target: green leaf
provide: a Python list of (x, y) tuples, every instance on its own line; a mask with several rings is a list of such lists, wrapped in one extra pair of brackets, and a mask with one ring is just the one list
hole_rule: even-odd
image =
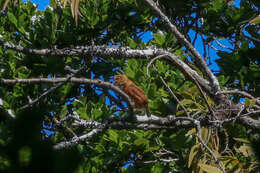
[(95, 149), (100, 153), (104, 153), (102, 152), (106, 151), (104, 145), (103, 146), (100, 142), (96, 147)]
[(164, 90), (165, 89), (160, 88), (159, 91), (158, 91), (161, 97), (169, 97), (169, 93)]
[(161, 73), (165, 73), (167, 69), (165, 68), (162, 61), (157, 60), (155, 63), (155, 65), (157, 68), (160, 74)]
[(19, 160), (20, 164), (25, 165), (29, 164), (29, 163), (31, 159), (31, 148), (27, 146), (22, 147), (19, 151)]
[(187, 99), (183, 99), (181, 102), (184, 106), (187, 105), (193, 104), (195, 102), (193, 100)]
[(163, 171), (165, 166), (162, 164), (162, 163), (158, 162), (154, 164), (151, 170), (152, 173), (160, 173), (165, 172)]
[(136, 139), (134, 142), (135, 145), (138, 146), (145, 146), (149, 145), (149, 140), (148, 140), (144, 138), (138, 138), (140, 139)]
[(91, 112), (92, 116), (93, 117), (96, 119), (97, 119), (104, 113), (99, 109), (92, 109), (92, 114)]
[(165, 41), (165, 35), (162, 33), (155, 33), (154, 35), (153, 33), (155, 43), (159, 46), (161, 47)]
[(222, 0), (213, 0), (212, 7), (212, 9), (216, 12), (217, 12), (222, 9), (224, 4)]
[(251, 99), (245, 98), (245, 105), (250, 108), (251, 108), (255, 105), (256, 101), (255, 99)]
[(148, 91), (148, 98), (152, 99), (152, 98), (156, 97), (157, 93), (157, 88), (155, 84), (153, 82), (150, 86), (150, 87)]
[(14, 13), (8, 12), (8, 17), (11, 23), (15, 25), (17, 28), (17, 20), (16, 17), (12, 14)]
[(143, 152), (151, 152), (156, 151), (160, 149), (160, 146), (152, 146), (154, 147), (149, 147)]
[(129, 37), (125, 38), (127, 39), (127, 43), (129, 44), (130, 48), (136, 48), (138, 44), (131, 38)]
[(23, 66), (19, 67), (17, 70), (18, 74), (18, 78), (26, 78), (30, 75), (30, 71), (27, 67)]
[(219, 83), (222, 85), (220, 86), (224, 86), (228, 81), (230, 77), (229, 76), (221, 75), (218, 77)]
[(118, 133), (117, 132), (113, 130), (109, 130), (108, 132), (109, 136), (109, 140), (113, 141), (114, 143), (118, 143), (118, 138), (119, 140), (118, 135)]

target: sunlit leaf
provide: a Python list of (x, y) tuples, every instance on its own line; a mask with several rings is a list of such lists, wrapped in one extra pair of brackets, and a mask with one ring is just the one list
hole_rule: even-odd
[(252, 108), (255, 104), (256, 100), (255, 99), (251, 99), (245, 98), (245, 105), (250, 108)]
[(214, 166), (204, 164), (200, 163), (199, 166), (202, 170), (208, 173), (222, 173), (222, 171), (218, 168)]
[(199, 147), (200, 147), (200, 144), (195, 144), (197, 145), (193, 145), (190, 150), (188, 163), (188, 167), (191, 167), (193, 161), (195, 156), (197, 155)]
[(258, 16), (249, 21), (250, 24), (259, 24), (260, 22), (260, 16)]
[(188, 136), (196, 133), (196, 128), (193, 128), (189, 130), (185, 135), (186, 136)]
[(250, 144), (251, 142), (247, 139), (243, 138), (239, 138), (233, 137), (234, 140), (245, 143)]
[(239, 146), (239, 151), (246, 157), (248, 157), (252, 155), (253, 153), (253, 148), (250, 146), (244, 145), (240, 147)]

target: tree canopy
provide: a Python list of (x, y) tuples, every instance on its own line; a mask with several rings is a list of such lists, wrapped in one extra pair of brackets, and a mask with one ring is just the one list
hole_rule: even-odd
[[(156, 1), (150, 0), (76, 0), (50, 1), (50, 5), (43, 11), (37, 10), (37, 6), (31, 2), (0, 0), (2, 9), (0, 17), (0, 172), (7, 172), (77, 172), (81, 173), (94, 172), (187, 172), (207, 173), (224, 172), (260, 172), (259, 158), (260, 130), (260, 70), (259, 63), (260, 59), (259, 14), (260, 1), (256, 0), (241, 1), (237, 7), (231, 0), (177, 0), (173, 1), (161, 0)], [(148, 98), (151, 117), (147, 117), (145, 111), (134, 109), (133, 100), (119, 87), (114, 85), (113, 77), (117, 74), (124, 74), (145, 92)]]

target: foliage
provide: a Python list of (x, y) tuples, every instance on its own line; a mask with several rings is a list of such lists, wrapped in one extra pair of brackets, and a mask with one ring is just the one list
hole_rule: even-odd
[[(14, 85), (4, 85), (0, 84), (0, 172), (14, 172), (18, 170), (39, 172), (41, 168), (46, 172), (142, 172), (168, 172), (172, 171), (185, 172), (221, 172), (213, 158), (202, 145), (196, 136), (197, 132), (195, 128), (187, 129), (164, 129), (158, 130), (126, 129), (120, 130), (110, 129), (85, 143), (72, 148), (67, 148), (60, 152), (52, 150), (52, 145), (66, 139), (66, 135), (54, 127), (52, 120), (53, 115), (59, 119), (66, 117), (67, 113), (75, 111), (81, 119), (100, 121), (112, 116), (124, 116), (123, 111), (118, 112), (118, 108), (108, 95), (107, 90), (91, 85), (83, 85), (67, 83), (27, 111), (22, 111), (18, 109), (27, 104), (28, 100), (37, 98), (49, 88), (51, 84), (27, 85), (18, 83)], [(78, 5), (72, 0), (72, 10), (66, 0), (63, 7), (53, 1), (45, 11), (39, 11), (31, 2), (11, 4), (1, 11), (0, 20), (0, 39), (28, 48), (70, 48), (87, 45), (120, 45), (140, 49), (154, 45), (174, 53), (183, 61), (189, 61), (188, 54), (174, 36), (157, 17), (144, 1), (126, 0), (90, 0), (80, 1)], [(76, 70), (85, 66), (87, 70), (80, 73), (80, 77), (95, 78), (113, 82), (112, 78), (115, 74), (124, 73), (145, 91), (150, 101), (149, 106), (153, 114), (163, 117), (169, 115), (186, 116), (184, 111), (168, 91), (158, 76), (163, 78), (191, 114), (200, 111), (206, 114), (207, 106), (197, 87), (191, 82), (187, 80), (181, 71), (165, 61), (157, 60), (149, 71), (149, 77), (146, 70), (148, 59), (105, 58), (92, 56), (85, 57), (79, 56), (60, 57), (56, 56), (38, 56), (30, 54), (25, 54), (8, 49), (2, 46), (0, 50), (0, 78), (9, 78), (66, 77), (68, 71), (64, 70), (67, 65)], [(197, 1), (192, 0), (182, 1), (172, 1), (160, 0), (159, 3), (165, 13), (183, 34), (192, 42), (188, 34), (192, 30), (203, 36), (205, 43), (210, 43), (217, 39), (225, 38), (230, 44), (232, 49), (221, 49), (216, 53), (220, 56), (217, 61), (220, 71), (216, 73), (222, 88), (237, 89), (244, 91), (256, 96), (260, 93), (259, 42), (251, 39), (248, 35), (259, 39), (259, 26), (249, 25), (249, 21), (257, 15), (260, 4), (256, 1), (241, 1), (241, 7), (237, 8), (229, 2), (223, 0)], [(232, 123), (218, 129), (202, 127), (202, 137), (209, 147), (221, 161), (221, 165), (229, 172), (256, 172), (260, 170), (256, 152), (253, 148), (259, 140), (259, 134), (236, 123)], [(148, 42), (142, 42), (142, 34), (148, 31), (153, 31), (153, 39)], [(88, 129), (78, 129), (71, 127), (79, 134), (87, 133)], [(246, 106), (251, 107), (255, 104), (254, 100), (246, 99)], [(237, 104), (241, 96), (233, 96), (232, 100)], [(9, 109), (17, 117), (13, 120), (8, 114)], [(53, 135), (48, 136), (46, 130), (55, 131)], [(201, 74), (199, 69), (190, 64), (193, 69)], [(214, 106), (213, 101), (208, 97), (209, 105)], [(133, 165), (125, 169), (125, 166), (132, 161)], [(0, 0), (0, 4), (5, 6), (5, 0)], [(204, 23), (198, 22), (202, 18)]]

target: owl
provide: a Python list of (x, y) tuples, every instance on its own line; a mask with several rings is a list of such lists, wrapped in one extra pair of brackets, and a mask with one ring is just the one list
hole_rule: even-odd
[(148, 106), (149, 101), (144, 92), (141, 88), (136, 85), (133, 81), (129, 79), (126, 75), (121, 74), (119, 75), (115, 75), (114, 78), (114, 84), (117, 86), (127, 94), (133, 102), (134, 104), (134, 108), (139, 109), (145, 109), (146, 111), (147, 116), (150, 117), (151, 114), (149, 109)]

